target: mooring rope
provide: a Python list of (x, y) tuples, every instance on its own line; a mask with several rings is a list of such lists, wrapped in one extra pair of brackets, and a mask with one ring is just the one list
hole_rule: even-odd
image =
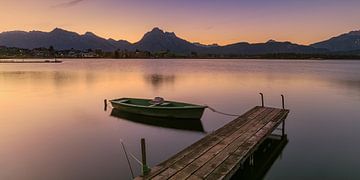
[(127, 150), (124, 143), (122, 139), (120, 139), (121, 143), (123, 147), (123, 149), (127, 157), (127, 154), (131, 154), (129, 155), (138, 163), (142, 166), (143, 166), (143, 163), (131, 152)]
[(208, 109), (216, 113), (217, 113), (228, 116), (233, 116), (238, 117), (242, 115), (235, 114), (231, 114), (219, 111), (214, 108), (211, 107), (207, 105), (205, 105)]
[(124, 152), (128, 163), (129, 168), (130, 168), (131, 173), (133, 180), (135, 178), (134, 174), (130, 161), (128, 157), (126, 148), (122, 139), (120, 139), (120, 142), (122, 146)]
[(143, 164), (135, 155), (130, 152), (129, 153), (136, 162), (138, 162), (142, 167), (143, 165)]

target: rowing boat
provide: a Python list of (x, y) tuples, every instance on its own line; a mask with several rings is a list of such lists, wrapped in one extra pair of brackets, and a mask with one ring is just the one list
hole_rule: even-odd
[(123, 98), (111, 100), (110, 101), (113, 107), (114, 108), (131, 113), (149, 116), (160, 117), (170, 118), (193, 119), (201, 119), (204, 111), (207, 106), (172, 101), (165, 101), (163, 98), (157, 97), (153, 100), (149, 99), (129, 98)]

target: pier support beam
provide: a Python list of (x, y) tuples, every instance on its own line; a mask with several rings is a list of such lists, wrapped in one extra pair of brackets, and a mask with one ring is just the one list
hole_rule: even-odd
[(282, 123), (282, 138), (286, 137), (285, 136), (285, 120), (283, 120)]
[[(285, 134), (285, 118), (282, 122), (282, 138), (284, 138)], [(282, 108), (284, 111), (285, 107), (285, 104), (284, 95), (281, 95), (282, 99)]]
[(250, 166), (254, 166), (254, 155), (252, 155), (254, 154), (250, 155), (249, 160), (249, 164)]

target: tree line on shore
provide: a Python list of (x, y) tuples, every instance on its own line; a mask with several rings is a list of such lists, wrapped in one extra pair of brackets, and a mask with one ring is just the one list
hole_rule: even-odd
[(93, 50), (94, 49), (80, 50), (73, 49), (65, 50), (56, 50), (51, 46), (48, 48), (41, 48), (29, 49), (15, 48), (0, 46), (0, 59), (23, 59), (38, 58), (42, 59), (57, 58), (100, 58), (123, 59), (154, 59), (159, 58), (168, 59), (179, 58), (204, 59), (360, 59), (360, 53), (349, 54), (345, 53), (326, 53), (312, 54), (290, 53), (281, 53), (259, 54), (215, 54), (207, 53), (201, 54), (196, 52), (192, 52), (189, 54), (179, 54), (173, 53), (168, 50), (166, 51), (154, 52), (137, 50), (131, 51), (126, 50), (104, 51), (99, 49)]

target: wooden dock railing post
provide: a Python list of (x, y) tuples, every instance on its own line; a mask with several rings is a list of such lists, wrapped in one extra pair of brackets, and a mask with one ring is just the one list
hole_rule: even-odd
[(145, 176), (149, 174), (150, 170), (151, 169), (147, 166), (146, 153), (146, 145), (145, 140), (143, 137), (141, 140), (141, 144), (142, 160), (142, 172), (143, 176)]
[(261, 99), (262, 107), (264, 107), (264, 98), (263, 93), (258, 93), (261, 95)]
[(282, 108), (285, 109), (285, 106), (284, 95), (281, 95), (282, 99)]

